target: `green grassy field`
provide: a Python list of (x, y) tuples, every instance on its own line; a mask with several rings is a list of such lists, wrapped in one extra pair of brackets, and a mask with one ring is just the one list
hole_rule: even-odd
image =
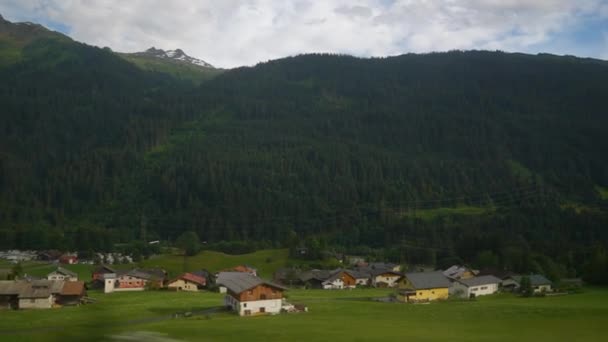
[(33, 341), (112, 340), (111, 336), (144, 332), (182, 341), (372, 341), (376, 340), (417, 341), (603, 341), (608, 331), (608, 289), (589, 289), (581, 294), (557, 297), (533, 298), (521, 298), (505, 295), (487, 297), (471, 302), (448, 302), (419, 305), (374, 302), (368, 298), (387, 296), (388, 290), (371, 289), (346, 291), (300, 290), (289, 291), (289, 300), (309, 306), (309, 313), (241, 318), (229, 313), (218, 313), (181, 318), (170, 318), (171, 313), (203, 310), (221, 305), (221, 294), (208, 293), (141, 292), (137, 293), (90, 294), (98, 299), (98, 303), (79, 307), (33, 311), (2, 311), (0, 323), (0, 341)]

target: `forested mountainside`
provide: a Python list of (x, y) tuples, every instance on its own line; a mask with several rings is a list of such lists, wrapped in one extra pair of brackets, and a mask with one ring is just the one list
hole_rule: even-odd
[(607, 274), (608, 162), (606, 95), (608, 91), (608, 63), (592, 59), (493, 52), (455, 52), (368, 59), (331, 55), (304, 55), (227, 71), (197, 87), (165, 73), (142, 70), (109, 51), (66, 40), (39, 38), (17, 48), (3, 33), (0, 37), (0, 56), (12, 51), (17, 57), (0, 68), (0, 191), (0, 232), (5, 238), (0, 247), (41, 248), (110, 249), (113, 243), (149, 238), (174, 239), (185, 231), (194, 231), (205, 241), (250, 241), (262, 246), (307, 246), (374, 255), (406, 263), (445, 263), (458, 260), (484, 267), (501, 267), (521, 272), (541, 269), (551, 275)]

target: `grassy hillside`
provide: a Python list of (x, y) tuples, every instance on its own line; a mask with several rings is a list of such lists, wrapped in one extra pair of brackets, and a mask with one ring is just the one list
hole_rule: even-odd
[(99, 300), (96, 304), (75, 308), (66, 308), (54, 310), (4, 311), (0, 323), (0, 338), (15, 341), (45, 341), (86, 339), (90, 341), (107, 340), (113, 335), (146, 334), (183, 341), (230, 341), (246, 339), (252, 341), (373, 341), (377, 340), (450, 341), (602, 341), (608, 332), (608, 309), (604, 304), (608, 299), (608, 289), (591, 289), (582, 294), (559, 297), (533, 298), (526, 299), (503, 295), (482, 298), (472, 302), (450, 302), (415, 305), (372, 302), (368, 298), (387, 296), (389, 290), (368, 290), (337, 291), (307, 290), (289, 291), (289, 300), (309, 306), (309, 313), (263, 317), (243, 318), (227, 313), (220, 313), (181, 318), (170, 318), (171, 314), (179, 312), (195, 312), (220, 306), (223, 296), (214, 293), (143, 292), (139, 293), (91, 294)]
[(174, 276), (184, 272), (202, 269), (206, 269), (212, 272), (215, 272), (242, 264), (247, 264), (257, 268), (260, 276), (270, 280), (276, 268), (283, 267), (287, 264), (288, 254), (288, 249), (274, 249), (272, 250), (263, 250), (252, 253), (239, 255), (230, 255), (219, 252), (211, 251), (205, 251), (198, 254), (196, 256), (186, 257), (179, 255), (160, 255), (144, 261), (140, 264), (144, 267), (158, 267), (163, 268), (168, 271), (170, 275)]
[(165, 60), (153, 57), (130, 54), (122, 53), (118, 53), (119, 56), (132, 63), (144, 70), (169, 74), (179, 79), (191, 81), (195, 84), (199, 84), (205, 81), (211, 80), (225, 71), (221, 69), (207, 68), (185, 63), (169, 60)]

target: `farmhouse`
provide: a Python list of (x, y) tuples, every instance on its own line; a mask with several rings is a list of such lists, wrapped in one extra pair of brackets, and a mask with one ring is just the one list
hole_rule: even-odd
[(356, 279), (350, 272), (339, 269), (331, 273), (329, 277), (322, 282), (322, 289), (335, 289), (356, 288)]
[(62, 267), (58, 267), (55, 271), (52, 272), (47, 275), (47, 280), (59, 280), (72, 281), (76, 281), (78, 280), (78, 276), (76, 273), (66, 269)]
[(77, 264), (78, 262), (78, 257), (75, 255), (65, 254), (60, 257), (59, 258), (59, 263), (64, 264)]
[[(552, 292), (552, 282), (542, 275), (538, 274), (527, 275), (529, 279), (534, 293)], [(521, 281), (524, 276), (520, 275), (516, 275), (508, 278), (503, 281), (502, 286), (506, 288), (510, 288), (515, 290), (519, 289), (521, 285)]]
[(458, 265), (454, 265), (443, 271), (444, 276), (445, 276), (453, 280), (467, 279), (475, 277), (479, 272), (475, 270), (473, 270), (465, 266)]
[(0, 281), (0, 309), (18, 309), (18, 298), (21, 288), (21, 282), (13, 281)]
[(391, 270), (385, 270), (379, 269), (381, 270), (375, 270), (371, 272), (371, 285), (375, 287), (380, 287), (384, 288), (389, 287), (396, 287), (399, 281), (404, 275), (398, 272)]
[(205, 287), (206, 285), (206, 279), (198, 276), (191, 273), (185, 273), (171, 281), (169, 283), (167, 287), (170, 289), (178, 291), (188, 291), (195, 292)]
[(83, 281), (66, 281), (63, 286), (59, 294), (56, 302), (60, 305), (65, 306), (76, 305), (80, 305), (83, 299), (86, 295), (86, 290), (85, 285)]
[(36, 280), (38, 281), (26, 282), (21, 282), (20, 285), (18, 308), (22, 309), (26, 309), (30, 308), (35, 309), (45, 309), (52, 308), (64, 285), (64, 281)]
[(367, 286), (371, 285), (371, 275), (369, 272), (354, 270), (346, 270), (345, 272), (349, 273), (354, 279), (355, 277), (355, 284), (358, 286)]
[(502, 280), (491, 275), (487, 275), (485, 276), (481, 276), (465, 279), (458, 280), (453, 283), (451, 288), (449, 289), (450, 295), (459, 296), (465, 298), (473, 298), (479, 296), (488, 295), (496, 293)]
[(104, 279), (104, 293), (109, 293), (119, 291), (143, 291), (148, 287), (159, 288), (163, 287), (166, 275), (165, 271), (156, 269), (150, 270), (143, 270), (136, 269), (128, 271), (120, 271), (116, 273), (107, 273), (103, 275)]
[(225, 305), (235, 311), (241, 316), (272, 314), (280, 313), (283, 301), (283, 292), (285, 288), (279, 285), (264, 281), (258, 277), (247, 273), (239, 272), (222, 272), (218, 278), (217, 283), (223, 286), (228, 290), (225, 299)]
[(420, 273), (416, 272), (410, 273), (406, 273), (404, 277), (399, 281), (399, 289), (397, 298), (399, 301), (411, 303), (424, 302), (447, 299), (449, 295), (449, 288), (451, 284), (447, 277), (445, 277), (441, 271), (436, 272), (424, 272)]
[(315, 269), (302, 273), (299, 278), (302, 283), (308, 288), (317, 289), (323, 289), (324, 287), (323, 283), (332, 275), (332, 271), (326, 270), (321, 270)]

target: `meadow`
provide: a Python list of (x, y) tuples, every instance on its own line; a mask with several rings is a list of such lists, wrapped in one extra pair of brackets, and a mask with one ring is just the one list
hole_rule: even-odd
[[(289, 302), (306, 304), (310, 312), (261, 317), (241, 317), (225, 312), (197, 314), (202, 311), (220, 307), (223, 295), (208, 292), (194, 293), (177, 293), (168, 291), (106, 294), (93, 292), (89, 295), (97, 299), (97, 303), (83, 306), (39, 311), (1, 311), (0, 341), (26, 341), (117, 340), (139, 336), (139, 340), (190, 341), (370, 341), (378, 340), (415, 341), (603, 341), (608, 331), (608, 289), (590, 288), (579, 294), (555, 297), (533, 298), (521, 298), (506, 294), (485, 297), (474, 301), (451, 301), (421, 305), (376, 302), (369, 298), (386, 297), (391, 291), (379, 289), (363, 289), (339, 291), (317, 290), (292, 290), (288, 292)], [(175, 313), (194, 312), (191, 317), (173, 317)]]

